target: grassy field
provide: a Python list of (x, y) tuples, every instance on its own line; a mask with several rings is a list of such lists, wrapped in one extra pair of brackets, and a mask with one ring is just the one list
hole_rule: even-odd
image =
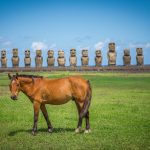
[[(31, 103), (26, 96), (20, 93), (18, 101), (12, 101), (9, 96), (8, 86), (9, 82), (7, 78), (7, 74), (0, 74), (0, 150), (10, 149), (11, 150), (24, 149), (22, 150), (31, 149), (49, 150), (57, 149), (61, 150), (65, 149), (78, 149), (85, 150), (83, 149), (117, 150), (146, 150), (150, 149), (150, 74), (138, 74), (116, 73), (82, 73), (83, 77), (90, 80), (92, 85), (93, 93), (92, 101), (90, 109), (90, 119), (92, 132), (89, 134), (75, 134), (74, 129), (76, 128), (78, 119), (77, 112), (74, 102), (72, 101), (64, 105), (58, 106), (47, 105), (47, 107), (52, 124), (54, 128), (54, 132), (52, 134), (48, 133), (46, 123), (41, 113), (40, 112), (38, 127), (38, 132), (36, 136), (32, 136), (30, 132), (33, 124), (33, 108)], [(57, 78), (80, 73), (60, 72), (56, 72), (54, 73), (38, 73), (41, 75), (51, 78)]]

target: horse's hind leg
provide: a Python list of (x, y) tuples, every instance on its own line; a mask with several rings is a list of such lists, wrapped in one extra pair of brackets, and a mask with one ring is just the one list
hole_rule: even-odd
[(47, 123), (48, 128), (48, 132), (51, 133), (52, 133), (52, 129), (53, 129), (50, 121), (48, 115), (45, 105), (46, 104), (42, 104), (41, 107), (40, 107), (44, 117)]
[(79, 119), (77, 127), (78, 128), (74, 131), (77, 133), (81, 132), (82, 130), (81, 129), (82, 125), (82, 121), (85, 116), (86, 125), (86, 128), (84, 133), (90, 133), (91, 132), (90, 128), (89, 117), (89, 111), (88, 109), (86, 113), (85, 114), (85, 110), (87, 103), (83, 102), (85, 103), (81, 103), (76, 101), (77, 109), (78, 109)]
[(87, 133), (91, 132), (90, 128), (89, 117), (89, 110), (88, 110), (85, 116), (86, 122), (86, 126), (85, 133)]
[(79, 102), (75, 101), (78, 111), (79, 118), (77, 127), (75, 131), (77, 133), (81, 132), (82, 130), (81, 129), (82, 125), (82, 121), (83, 117), (81, 114), (81, 112), (83, 105), (82, 103), (77, 103)]

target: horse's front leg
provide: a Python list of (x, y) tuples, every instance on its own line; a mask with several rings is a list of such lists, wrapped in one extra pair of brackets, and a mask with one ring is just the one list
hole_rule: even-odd
[(35, 135), (35, 133), (37, 130), (37, 126), (39, 113), (40, 106), (41, 104), (39, 102), (35, 101), (33, 102), (34, 112), (34, 123), (32, 131), (32, 135)]
[(48, 128), (48, 132), (51, 133), (52, 133), (52, 130), (53, 128), (49, 119), (48, 114), (46, 109), (45, 104), (41, 104), (41, 107), (40, 107), (44, 117), (47, 123)]

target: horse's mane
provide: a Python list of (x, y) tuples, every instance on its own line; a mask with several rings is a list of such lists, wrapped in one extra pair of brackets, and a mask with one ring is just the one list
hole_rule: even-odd
[(26, 75), (22, 74), (20, 75), (15, 75), (15, 77), (19, 77), (30, 78), (43, 78), (43, 76), (31, 75)]

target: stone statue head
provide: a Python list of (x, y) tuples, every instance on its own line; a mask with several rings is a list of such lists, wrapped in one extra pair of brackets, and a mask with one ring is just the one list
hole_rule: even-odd
[(100, 57), (101, 55), (101, 50), (96, 50), (95, 53), (96, 57)]
[(53, 57), (54, 55), (54, 51), (52, 50), (48, 50), (47, 55), (48, 53), (48, 57)]
[(14, 57), (18, 57), (18, 50), (19, 49), (15, 48), (12, 50), (13, 54)]
[(1, 53), (1, 58), (5, 58), (6, 56), (6, 50), (2, 50)]
[(37, 57), (41, 57), (42, 53), (42, 51), (40, 50), (36, 50), (36, 55)]
[(84, 49), (82, 51), (82, 56), (84, 57), (88, 57), (88, 50)]
[(141, 48), (136, 48), (137, 55), (143, 55), (143, 49)]
[(70, 49), (70, 56), (75, 57), (76, 55), (76, 49)]
[(25, 50), (25, 57), (30, 57), (30, 50)]

